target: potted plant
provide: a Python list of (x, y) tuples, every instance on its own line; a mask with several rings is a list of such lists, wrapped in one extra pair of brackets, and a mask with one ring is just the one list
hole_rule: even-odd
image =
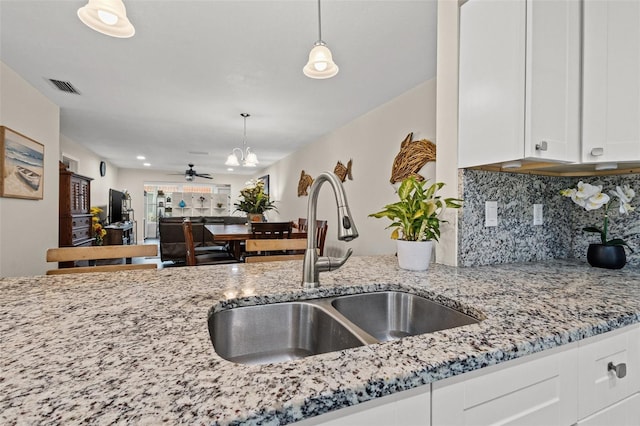
[(587, 259), (591, 266), (612, 269), (621, 269), (626, 263), (625, 246), (632, 252), (634, 252), (623, 239), (617, 238), (609, 239), (609, 210), (614, 197), (619, 200), (619, 214), (627, 214), (635, 209), (630, 203), (636, 192), (627, 185), (616, 187), (615, 191), (610, 191), (611, 196), (602, 192), (602, 185), (591, 185), (580, 181), (576, 188), (570, 188), (560, 191), (561, 195), (571, 198), (573, 202), (582, 207), (587, 211), (596, 210), (604, 207), (603, 227), (590, 226), (584, 227), (582, 231), (595, 233), (600, 235), (600, 243), (591, 243), (588, 248)]
[(397, 251), (399, 266), (404, 269), (415, 270), (428, 270), (434, 240), (438, 241), (440, 234), (440, 224), (445, 221), (441, 217), (446, 208), (460, 208), (462, 200), (455, 198), (442, 198), (436, 194), (445, 184), (440, 182), (427, 186), (427, 181), (421, 181), (414, 177), (409, 177), (403, 180), (397, 191), (400, 200), (395, 203), (386, 205), (382, 211), (368, 215), (377, 218), (388, 218), (393, 222), (387, 228), (393, 228), (391, 238), (397, 240)]
[(269, 199), (269, 195), (264, 192), (264, 181), (257, 179), (259, 180), (251, 180), (245, 183), (245, 187), (240, 192), (240, 198), (237, 203), (233, 203), (236, 208), (236, 211), (246, 212), (249, 222), (262, 222), (264, 212), (270, 210), (277, 210), (274, 202)]

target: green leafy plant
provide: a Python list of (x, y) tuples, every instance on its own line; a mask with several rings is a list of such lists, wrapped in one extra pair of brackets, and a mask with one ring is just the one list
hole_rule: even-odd
[(241, 199), (236, 203), (234, 203), (236, 210), (234, 211), (240, 211), (251, 214), (261, 214), (269, 210), (277, 210), (274, 202), (269, 199), (269, 195), (264, 192), (264, 181), (257, 179), (259, 180), (251, 180), (247, 182), (245, 187), (240, 192)]
[(604, 218), (602, 228), (591, 226), (584, 227), (582, 231), (600, 234), (601, 244), (611, 246), (622, 246), (626, 247), (632, 252), (631, 247), (622, 239), (618, 238), (608, 239), (610, 206), (613, 198), (617, 198), (619, 202), (619, 208), (618, 210), (620, 214), (627, 214), (635, 209), (630, 203), (632, 199), (635, 195), (635, 191), (627, 185), (621, 186), (616, 186), (616, 191), (610, 191), (610, 196), (602, 192), (602, 185), (591, 185), (580, 181), (576, 188), (569, 188), (560, 191), (561, 195), (571, 198), (573, 202), (582, 207), (587, 211), (596, 210), (604, 207)]
[(403, 179), (397, 193), (401, 201), (386, 205), (382, 211), (368, 215), (372, 217), (390, 219), (393, 223), (386, 228), (393, 228), (391, 238), (412, 241), (438, 240), (440, 236), (440, 224), (447, 221), (440, 219), (446, 208), (460, 208), (463, 200), (455, 198), (442, 198), (436, 194), (445, 184), (440, 182), (427, 186), (427, 181), (420, 181), (413, 177)]

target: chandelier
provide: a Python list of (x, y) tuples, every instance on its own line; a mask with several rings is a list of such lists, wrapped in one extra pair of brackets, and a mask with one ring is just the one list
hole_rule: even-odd
[(238, 148), (233, 148), (232, 152), (227, 158), (225, 165), (228, 166), (238, 166), (241, 164), (245, 167), (255, 167), (259, 163), (256, 154), (250, 151), (251, 148), (246, 146), (246, 119), (251, 115), (247, 113), (240, 113), (244, 120), (244, 130), (243, 145), (242, 149)]

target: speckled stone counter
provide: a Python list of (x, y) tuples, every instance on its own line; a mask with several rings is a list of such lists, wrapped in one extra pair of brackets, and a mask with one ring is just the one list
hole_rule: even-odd
[[(300, 285), (301, 261), (96, 274), (0, 279), (0, 424), (134, 423), (139, 424), (236, 424), (243, 423), (284, 424), (578, 340), (640, 321), (640, 270), (628, 268), (618, 271), (594, 269), (583, 263), (555, 262), (460, 268), (433, 265), (428, 272), (414, 273), (398, 269), (395, 257), (352, 257), (341, 270), (321, 274), (321, 289), (303, 290)], [(397, 288), (409, 290), (485, 318), (478, 324), (271, 365), (238, 365), (222, 359), (214, 351), (206, 328), (209, 309), (219, 310), (237, 306)]]

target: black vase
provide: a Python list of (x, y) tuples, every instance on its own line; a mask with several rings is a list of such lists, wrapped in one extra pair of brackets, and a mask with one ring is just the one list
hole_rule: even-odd
[(614, 246), (599, 244), (590, 244), (587, 253), (587, 259), (590, 266), (611, 269), (621, 269), (626, 263), (626, 254), (623, 246)]

